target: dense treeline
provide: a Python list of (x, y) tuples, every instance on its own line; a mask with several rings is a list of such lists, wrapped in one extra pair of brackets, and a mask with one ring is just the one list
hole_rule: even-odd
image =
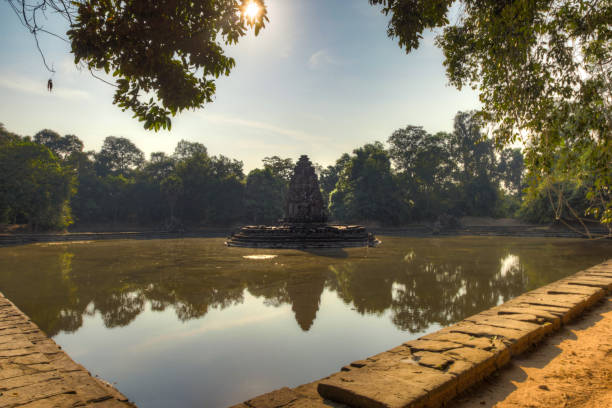
[[(240, 223), (273, 223), (282, 217), (283, 200), (294, 165), (293, 159), (274, 156), (264, 158), (262, 168), (255, 169), (245, 175), (242, 162), (222, 156), (211, 156), (203, 144), (185, 141), (179, 142), (173, 153), (154, 152), (147, 161), (142, 151), (127, 138), (111, 136), (106, 138), (99, 152), (84, 151), (82, 141), (74, 135), (62, 136), (51, 130), (42, 130), (32, 137), (15, 135), (0, 125), (0, 223), (27, 224), (31, 230), (62, 229), (74, 223), (85, 225), (141, 225), (168, 229), (234, 225)], [(334, 165), (318, 169), (321, 189), (332, 220), (344, 222), (361, 222), (394, 225), (424, 221), (447, 220), (466, 215), (499, 217), (521, 215), (531, 221), (548, 222), (560, 215), (549, 203), (550, 189), (558, 185), (535, 186), (524, 196), (523, 155), (519, 149), (507, 149), (497, 153), (491, 140), (484, 139), (478, 123), (471, 112), (460, 112), (455, 116), (453, 132), (430, 134), (421, 127), (411, 126), (396, 130), (387, 140), (387, 147), (380, 142), (369, 143), (341, 156)], [(575, 203), (577, 211), (584, 211), (588, 206), (585, 187), (566, 180), (561, 185), (567, 191), (568, 203)]]

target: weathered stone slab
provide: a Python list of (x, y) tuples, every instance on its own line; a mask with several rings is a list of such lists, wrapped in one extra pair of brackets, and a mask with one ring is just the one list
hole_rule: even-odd
[[(470, 321), (479, 324), (488, 325), (496, 327), (511, 329), (520, 331), (528, 336), (528, 342), (531, 343), (537, 342), (546, 335), (552, 332), (554, 326), (550, 323), (538, 324), (507, 318), (504, 316), (484, 316), (478, 316), (470, 318), (465, 321)], [(522, 352), (514, 348), (513, 353)]]
[(32, 349), (33, 346), (31, 342), (24, 338), (20, 338), (10, 342), (0, 343), (0, 358), (7, 356), (2, 353), (9, 353), (15, 350), (19, 350)]
[(85, 401), (84, 401), (75, 394), (60, 394), (51, 397), (39, 399), (19, 406), (19, 408), (29, 408), (70, 407), (84, 407), (88, 406)]
[(299, 399), (301, 397), (296, 392), (286, 387), (267, 393), (245, 402), (246, 405), (252, 408), (278, 408), (283, 407)]
[(463, 321), (449, 328), (451, 333), (461, 333), (476, 337), (496, 338), (500, 338), (506, 342), (511, 342), (520, 340), (527, 337), (526, 333), (522, 331), (512, 329), (497, 327), (483, 324), (479, 324)]
[(422, 337), (421, 339), (424, 339), (440, 341), (446, 341), (462, 345), (463, 346), (476, 347), (485, 350), (492, 346), (491, 339), (487, 337), (476, 337), (462, 333), (451, 332), (450, 331), (442, 331), (435, 332)]
[(604, 295), (606, 292), (603, 288), (588, 286), (572, 285), (568, 284), (569, 281), (565, 281), (557, 284), (546, 286), (548, 287), (543, 288), (547, 294), (574, 294), (592, 296)]
[(45, 372), (54, 371), (48, 364), (46, 365), (25, 365), (17, 364), (13, 362), (8, 359), (2, 359), (0, 362), (0, 380), (3, 380), (21, 376), (41, 373)]
[(553, 325), (553, 330), (556, 330), (560, 328), (563, 314), (559, 314), (545, 310), (545, 309), (534, 306), (524, 305), (506, 306), (504, 305), (494, 310), (498, 315), (510, 318), (514, 318), (514, 316), (523, 316), (521, 315), (535, 316), (539, 319), (543, 319)]
[(607, 290), (612, 290), (612, 279), (602, 278), (604, 277), (584, 276), (580, 276), (572, 279), (566, 283), (573, 285), (590, 286), (603, 288)]
[(16, 389), (5, 391), (4, 390), (0, 396), (0, 406), (15, 406), (28, 403), (45, 398), (67, 393), (75, 390), (68, 386), (60, 379), (56, 379), (40, 383), (33, 384)]
[(326, 398), (359, 408), (405, 408), (421, 406), (428, 400), (436, 401), (440, 403), (449, 399), (456, 394), (456, 377), (439, 371), (412, 364), (407, 364), (392, 370), (374, 370), (366, 368), (346, 373), (340, 373), (322, 381), (318, 385), (318, 393)]
[(537, 324), (498, 316), (477, 315), (465, 319), (465, 321), (488, 325), (498, 327), (512, 329), (526, 332), (539, 330), (541, 326)]
[[(476, 348), (465, 347), (461, 349), (451, 350), (444, 353), (448, 356), (456, 360), (446, 372), (457, 377), (457, 392), (461, 392), (490, 374), (498, 368), (498, 359), (495, 353), (490, 352)], [(509, 354), (506, 349), (506, 353), (509, 357)]]
[(458, 348), (462, 346), (461, 344), (448, 341), (434, 340), (422, 339), (418, 339), (404, 343), (402, 344), (409, 348), (413, 353), (417, 351), (441, 352), (455, 348)]
[(360, 368), (365, 366), (370, 362), (366, 360), (358, 360), (351, 363), (350, 362), (350, 366), (356, 368)]
[(26, 336), (25, 336), (21, 334), (9, 334), (4, 336), (0, 336), (0, 348), (6, 347), (6, 344), (11, 344), (13, 343), (29, 341)]
[(329, 403), (325, 403), (322, 398), (318, 399), (301, 398), (301, 399), (295, 401), (286, 406), (286, 408), (331, 408), (334, 406), (339, 408), (340, 406), (339, 404), (335, 404), (331, 407)]
[(44, 354), (36, 352), (38, 353), (31, 353), (31, 354), (14, 357), (12, 357), (11, 361), (18, 364), (31, 365), (45, 363), (49, 362), (48, 358)]
[(492, 311), (483, 312), (483, 315), (499, 317), (500, 316), (506, 319), (514, 320), (522, 322), (535, 323), (533, 324), (541, 325), (548, 322), (546, 318), (535, 316), (537, 315), (526, 313), (501, 313), (497, 310), (490, 310)]
[(580, 295), (569, 295), (571, 294), (556, 295), (534, 292), (530, 292), (520, 296), (523, 302), (535, 305), (554, 306), (567, 308), (571, 310), (584, 303), (588, 296)]
[(0, 380), (0, 390), (7, 391), (15, 388), (22, 387), (34, 384), (52, 380), (60, 380), (61, 378), (56, 371), (49, 371), (51, 372), (33, 373), (28, 375), (24, 375)]
[(82, 365), (76, 363), (66, 355), (62, 353), (55, 355), (47, 356), (49, 364), (55, 369), (61, 372), (86, 371)]
[(454, 359), (449, 357), (439, 352), (419, 351), (414, 353), (412, 358), (420, 365), (432, 368), (439, 370), (444, 370), (450, 365), (454, 362)]

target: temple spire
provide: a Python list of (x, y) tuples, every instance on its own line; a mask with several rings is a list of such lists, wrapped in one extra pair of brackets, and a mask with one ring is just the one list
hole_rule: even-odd
[(285, 218), (282, 220), (287, 223), (325, 223), (327, 218), (323, 200), (320, 190), (317, 176), (308, 156), (302, 155), (297, 163), (290, 181), (289, 189), (285, 201)]

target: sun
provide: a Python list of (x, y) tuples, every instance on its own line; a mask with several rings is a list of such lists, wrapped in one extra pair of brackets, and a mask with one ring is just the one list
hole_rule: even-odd
[(249, 20), (254, 21), (258, 16), (260, 12), (261, 8), (258, 4), (253, 1), (250, 1), (243, 10), (243, 15)]

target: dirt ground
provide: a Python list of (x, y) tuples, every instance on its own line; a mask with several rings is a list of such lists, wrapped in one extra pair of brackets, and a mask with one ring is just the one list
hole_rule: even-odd
[(450, 402), (448, 406), (460, 408), (484, 407), (507, 408), (588, 408), (612, 408), (612, 297), (608, 297), (594, 308), (586, 312), (574, 322), (566, 326), (543, 342), (533, 351), (512, 360), (510, 364), (495, 375), (465, 394)]
[(475, 226), (483, 226), (504, 227), (533, 226), (533, 224), (529, 224), (522, 221), (518, 219), (508, 218), (501, 218), (481, 217), (465, 216), (460, 218), (461, 225), (466, 227)]

